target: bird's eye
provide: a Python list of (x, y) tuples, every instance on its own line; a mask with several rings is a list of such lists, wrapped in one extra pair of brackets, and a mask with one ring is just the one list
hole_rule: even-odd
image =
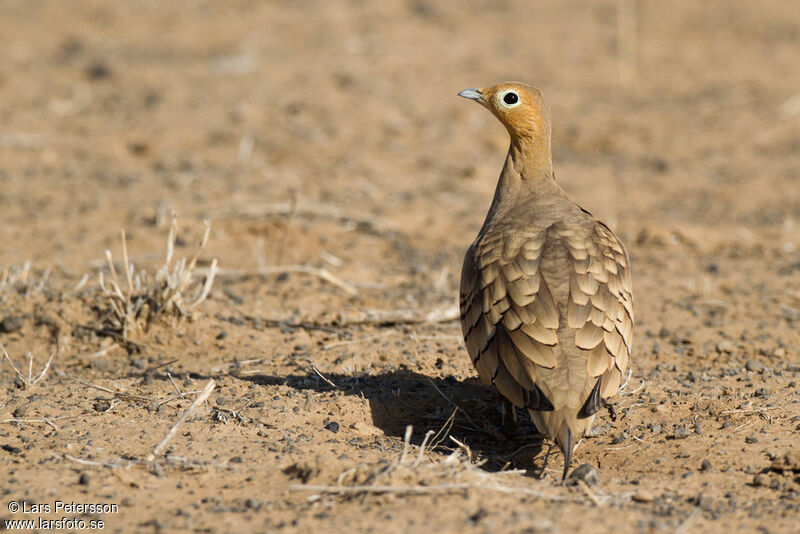
[(502, 97), (502, 101), (505, 107), (514, 107), (519, 104), (520, 100), (518, 94), (514, 91), (507, 91)]

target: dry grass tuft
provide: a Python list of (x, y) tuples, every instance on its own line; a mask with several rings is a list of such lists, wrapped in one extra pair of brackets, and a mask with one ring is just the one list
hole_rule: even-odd
[[(576, 501), (580, 500), (549, 484), (541, 489), (509, 484), (505, 481), (508, 477), (523, 474), (524, 470), (509, 470), (491, 473), (481, 468), (485, 461), (474, 461), (472, 452), (468, 446), (448, 435), (455, 447), (450, 454), (444, 457), (433, 452), (444, 440), (448, 427), (447, 423), (437, 434), (430, 430), (414, 455), (410, 441), (412, 428), (407, 426), (403, 451), (399, 458), (387, 465), (372, 466), (361, 464), (340, 474), (335, 485), (327, 486), (300, 484), (289, 486), (293, 490), (348, 496), (388, 494), (401, 495), (411, 495), (460, 492), (470, 490), (496, 492), (530, 496), (549, 501)], [(544, 486), (545, 482), (535, 481), (535, 485)], [(318, 499), (317, 495), (309, 497), (310, 501)]]
[(27, 374), (25, 374), (18, 369), (13, 362), (2, 343), (0, 343), (0, 368), (3, 362), (7, 360), (23, 385), (27, 388), (34, 386), (44, 379), (58, 350), (54, 351), (45, 364), (41, 372), (35, 375), (33, 369), (33, 356), (30, 352), (27, 354), (28, 360), (28, 367)]
[(101, 320), (104, 329), (119, 332), (125, 339), (132, 333), (145, 330), (156, 317), (185, 317), (206, 299), (211, 289), (217, 270), (217, 260), (213, 258), (207, 271), (202, 274), (198, 272), (197, 262), (208, 241), (211, 221), (205, 220), (205, 231), (197, 249), (190, 259), (182, 258), (174, 262), (174, 250), (177, 233), (177, 218), (173, 216), (167, 240), (164, 262), (153, 277), (143, 270), (136, 271), (133, 263), (129, 261), (125, 233), (121, 232), (122, 259), (124, 282), (121, 282), (110, 251), (106, 250), (106, 257), (111, 280), (106, 281), (103, 271), (99, 272), (99, 282), (102, 293), (108, 303), (108, 309)]
[(12, 265), (4, 267), (0, 267), (0, 304), (4, 303), (10, 294), (10, 289), (14, 289), (27, 301), (34, 292), (42, 292), (49, 278), (50, 272), (49, 268), (42, 273), (38, 280), (31, 267), (31, 262), (27, 261), (21, 265)]

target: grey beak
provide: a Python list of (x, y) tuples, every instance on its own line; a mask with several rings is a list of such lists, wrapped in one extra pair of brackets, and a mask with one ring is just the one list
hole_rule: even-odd
[(479, 90), (474, 88), (466, 89), (458, 93), (458, 96), (477, 101), (482, 101), (483, 96)]

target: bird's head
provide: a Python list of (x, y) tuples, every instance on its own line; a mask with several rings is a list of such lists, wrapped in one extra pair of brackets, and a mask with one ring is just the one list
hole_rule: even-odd
[(534, 142), (549, 141), (550, 135), (550, 111), (549, 106), (538, 89), (532, 86), (517, 82), (506, 82), (491, 87), (466, 89), (457, 94), (463, 97), (476, 101), (491, 111), (503, 124), (507, 129), (513, 140), (520, 141), (527, 139)]

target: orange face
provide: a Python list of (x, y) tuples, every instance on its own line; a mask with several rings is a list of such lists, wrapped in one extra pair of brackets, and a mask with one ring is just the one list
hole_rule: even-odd
[(462, 91), (458, 95), (477, 101), (491, 111), (506, 127), (513, 138), (541, 138), (549, 135), (549, 107), (540, 92), (534, 87), (517, 82), (507, 82), (490, 87), (478, 89), (469, 89)]

